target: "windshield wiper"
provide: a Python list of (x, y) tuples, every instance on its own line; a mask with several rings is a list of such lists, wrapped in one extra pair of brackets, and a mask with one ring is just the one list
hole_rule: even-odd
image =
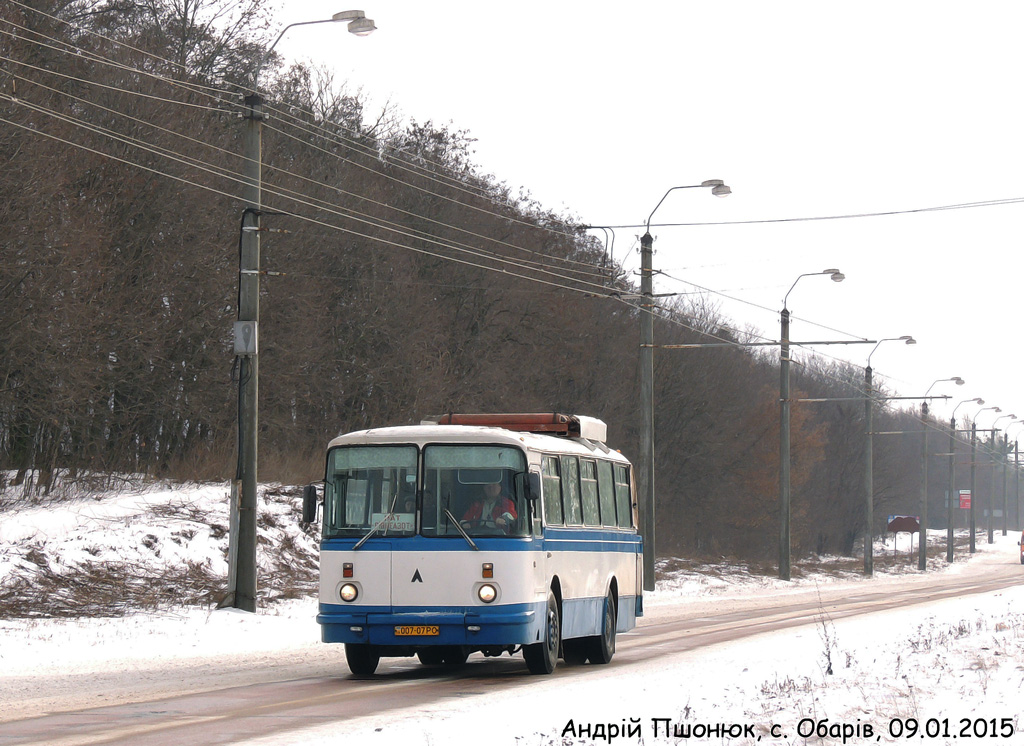
[(394, 517), (395, 510), (397, 502), (397, 493), (392, 500), (389, 512), (385, 515), (381, 521), (376, 524), (373, 528), (354, 545), (353, 551), (357, 550), (383, 526)]
[(462, 536), (475, 551), (480, 551), (478, 546), (473, 541), (461, 525), (455, 518), (447, 507), (445, 507), (444, 511), (449, 520), (453, 523)]
[(383, 526), (393, 517), (394, 514), (392, 510), (379, 522), (353, 546), (353, 551), (357, 550)]

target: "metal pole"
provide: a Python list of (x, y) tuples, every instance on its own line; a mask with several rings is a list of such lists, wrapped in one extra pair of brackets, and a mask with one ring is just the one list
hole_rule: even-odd
[(976, 423), (972, 423), (971, 438), (971, 455), (970, 478), (971, 499), (970, 510), (969, 550), (972, 554), (976, 552), (976, 526), (975, 505), (977, 500), (976, 485)]
[(955, 443), (955, 433), (956, 425), (955, 415), (951, 417), (950, 425), (949, 448), (949, 468), (947, 502), (947, 539), (946, 556), (947, 562), (952, 562), (954, 554), (953, 547), (953, 505), (954, 479)]
[(925, 401), (922, 405), (922, 421), (924, 425), (922, 437), (922, 465), (920, 527), (918, 553), (918, 569), (926, 572), (927, 564), (927, 537), (928, 515), (928, 413), (928, 405)]
[(653, 319), (654, 307), (652, 278), (653, 270), (653, 239), (648, 230), (641, 239), (641, 292), (642, 296), (640, 365), (641, 371), (641, 449), (640, 458), (643, 465), (640, 470), (642, 503), (641, 502), (644, 576), (643, 584), (644, 590), (653, 591), (655, 587), (655, 515), (654, 462), (653, 359)]
[(1015, 440), (1015, 468), (1014, 472), (1015, 478), (1015, 530), (1021, 530), (1020, 515), (1020, 475), (1019, 452), (1019, 442)]
[(1004, 445), (1002, 450), (1003, 470), (1003, 483), (1002, 487), (1003, 497), (1003, 512), (1002, 535), (1006, 537), (1008, 528), (1008, 504), (1007, 481), (1008, 457), (1008, 436), (1004, 431)]
[(994, 483), (995, 477), (995, 463), (994, 459), (995, 439), (995, 430), (990, 430), (990, 461), (991, 467), (990, 471), (988, 508), (987, 513), (987, 537), (989, 545), (994, 543), (994, 517), (995, 495)]
[(644, 464), (638, 475), (641, 502), (640, 509), (643, 514), (642, 523), (644, 590), (655, 590), (656, 539), (655, 534), (655, 467), (654, 430), (653, 317), (655, 306), (653, 291), (653, 238), (650, 233), (650, 222), (654, 214), (670, 193), (678, 189), (710, 188), (715, 196), (726, 196), (732, 192), (721, 180), (707, 180), (698, 185), (676, 186), (667, 190), (647, 219), (645, 233), (641, 239), (641, 346), (640, 355), (641, 379), (641, 460)]
[(864, 571), (866, 575), (871, 576), (873, 571), (873, 430), (873, 392), (872, 369), (869, 363), (865, 370), (865, 388), (866, 392), (865, 409), (866, 437), (865, 462), (865, 523), (864, 546)]
[(784, 307), (781, 313), (780, 389), (780, 532), (779, 555), (779, 579), (790, 580), (791, 576), (790, 557), (791, 548), (790, 517), (791, 464), (790, 421), (791, 413), (789, 368), (790, 362), (790, 312)]
[[(258, 440), (258, 386), (259, 364), (257, 348), (251, 354), (240, 358), (239, 375), (240, 394), (238, 479), (240, 483), (237, 524), (238, 528), (234, 597), (230, 606), (252, 612), (256, 610), (257, 465)], [(259, 312), (260, 227), (261, 191), (261, 144), (263, 115), (262, 100), (258, 93), (245, 97), (245, 129), (243, 137), (245, 183), (243, 192), (246, 209), (243, 217), (240, 256), (239, 297), (238, 320), (252, 322), (258, 330)]]

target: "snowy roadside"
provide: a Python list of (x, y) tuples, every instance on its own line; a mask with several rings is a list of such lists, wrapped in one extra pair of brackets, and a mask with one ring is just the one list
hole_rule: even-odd
[[(341, 742), (337, 724), (262, 739), (261, 744), (378, 744), (382, 746), (476, 746), (484, 734), (490, 744), (557, 746), (609, 741), (593, 736), (638, 728), (642, 738), (620, 736), (614, 742), (649, 745), (680, 742), (665, 736), (667, 729), (722, 724), (751, 728), (753, 738), (711, 739), (716, 743), (838, 743), (842, 740), (798, 737), (812, 723), (859, 729), (846, 743), (877, 742), (875, 737), (860, 739), (866, 725), (885, 743), (905, 743), (908, 728), (952, 729), (949, 739), (913, 739), (918, 743), (955, 743), (952, 735), (964, 727), (996, 728), (1011, 717), (1013, 737), (984, 739), (991, 744), (1024, 742), (1019, 703), (1024, 687), (1024, 586), (1010, 590), (835, 621), (823, 617), (821, 623), (666, 656), (656, 663), (587, 668), (586, 675), (530, 679), (530, 686), (501, 693), (500, 712), (514, 714), (495, 721), (492, 706), (472, 696), (375, 717), (347, 719)], [(282, 679), (282, 660), (306, 675), (347, 676), (340, 648), (316, 642), (315, 601), (299, 600), (276, 605), (255, 615), (229, 611), (158, 612), (108, 619), (6, 621), (0, 624), (3, 637), (0, 683), (0, 712), (25, 703), (29, 691), (46, 692), (51, 706), (65, 681), (72, 687), (105, 681), (109, 673), (140, 690), (149, 676), (172, 677), (178, 669), (194, 682), (196, 672), (236, 660), (249, 682), (263, 674)], [(777, 589), (759, 583), (733, 583), (728, 591), (680, 599), (678, 588), (660, 589), (650, 596), (648, 624), (656, 623), (659, 615), (720, 611), (732, 604), (766, 602), (777, 598)], [(966, 576), (987, 563), (1015, 563), (1018, 550), (1011, 537), (996, 537), (998, 542), (955, 569)], [(843, 581), (834, 590), (847, 593), (864, 590), (866, 581)], [(708, 585), (693, 577), (670, 584)], [(39, 708), (22, 712), (22, 717), (47, 711)], [(902, 727), (903, 739), (889, 736)]]
[[(441, 703), (425, 709), (348, 722), (344, 742), (381, 746), (476, 746), (486, 734), (486, 743), (513, 746), (573, 746), (592, 743), (653, 744), (706, 743), (743, 745), (908, 743), (953, 744), (965, 738), (1006, 745), (1024, 743), (1020, 703), (1024, 686), (1024, 586), (1006, 591), (835, 621), (824, 617), (820, 623), (667, 656), (655, 663), (593, 669), (571, 680), (571, 690), (556, 677), (501, 696), (500, 713), (514, 713), (510, 723), (495, 717), (493, 708), (473, 700)], [(257, 742), (264, 745), (301, 744), (316, 746), (338, 743), (336, 729), (311, 728), (301, 732)], [(999, 555), (1015, 561), (1015, 544)]]
[[(592, 741), (598, 723), (605, 735), (615, 728), (638, 729), (644, 744), (677, 742), (664, 736), (664, 725), (737, 724), (757, 730), (754, 739), (717, 740), (724, 743), (801, 743), (801, 720), (856, 727), (870, 725), (883, 742), (905, 742), (888, 736), (893, 718), (919, 718), (921, 727), (950, 728), (949, 744), (965, 718), (971, 727), (1002, 729), (1001, 718), (1012, 718), (1013, 738), (987, 737), (989, 743), (1024, 742), (1024, 724), (1017, 721), (1024, 682), (1024, 592), (1022, 588), (831, 622), (825, 615), (819, 624), (666, 656), (657, 663), (587, 668), (586, 675), (531, 679), (531, 685), (502, 695), (501, 719), (472, 696), (386, 717), (347, 720), (345, 742), (375, 744), (477, 744), (484, 734), (488, 743), (548, 746)], [(347, 675), (340, 647), (319, 644), (315, 598), (307, 596), (264, 605), (257, 615), (173, 605), (117, 617), (0, 619), (0, 721), (32, 716), (58, 708), (97, 706), (116, 702), (119, 690), (139, 699), (173, 692), (176, 678), (184, 690), (200, 678), (208, 689), (287, 677)], [(43, 559), (52, 572), (81, 563), (123, 562), (141, 570), (170, 562), (206, 565), (214, 574), (223, 570), (223, 538), (215, 527), (223, 501), (216, 487), (178, 488), (8, 511), (0, 528), (0, 582), (31, 572)], [(670, 618), (756, 607), (784, 595), (805, 594), (819, 598), (914, 584), (923, 578), (908, 559), (902, 571), (866, 579), (851, 573), (812, 573), (788, 583), (722, 565), (675, 568), (645, 600), (645, 626)], [(968, 576), (990, 564), (1017, 564), (1016, 537), (997, 534), (995, 545), (979, 542), (979, 554), (949, 566), (941, 559), (931, 569)], [(274, 510), (262, 547), (290, 544), (294, 553), (310, 552), (313, 545), (296, 529), (291, 505), (285, 499)], [(339, 743), (337, 726), (267, 739), (264, 743)], [(152, 508), (169, 504), (190, 507), (186, 512)], [(276, 567), (280, 558), (265, 557), (266, 567)], [(893, 549), (880, 542), (877, 557)], [(617, 742), (640, 743), (635, 736)]]

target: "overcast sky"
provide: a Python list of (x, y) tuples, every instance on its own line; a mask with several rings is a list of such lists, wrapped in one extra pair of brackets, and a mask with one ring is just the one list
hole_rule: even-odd
[[(593, 225), (641, 225), (670, 187), (723, 178), (734, 193), (721, 200), (702, 190), (677, 190), (659, 208), (652, 223), (711, 223), (840, 216), (1024, 198), (1022, 95), (1024, 7), (1012, 2), (728, 2), (533, 2), (380, 0), (361, 7), (379, 26), (372, 36), (358, 39), (329, 24), (291, 29), (276, 49), (286, 56), (327, 66), (380, 107), (388, 100), (407, 117), (466, 129), (474, 138), (477, 164), (514, 188), (525, 187), (541, 203)], [(953, 404), (976, 396), (1024, 419), (1017, 340), (1021, 232), (1024, 202), (967, 209), (833, 220), (655, 228), (655, 267), (672, 276), (656, 279), (655, 292), (693, 291), (691, 282), (738, 300), (711, 295), (727, 318), (777, 340), (782, 299), (799, 274), (837, 267), (847, 275), (842, 284), (805, 276), (789, 296), (793, 340), (916, 337), (916, 347), (886, 341), (870, 359), (876, 375), (903, 396), (921, 396), (936, 379), (962, 375), (967, 385), (938, 384), (931, 393), (949, 393), (953, 403), (933, 402), (933, 410), (948, 419)], [(287, 3), (278, 16), (281, 24), (329, 16), (348, 7), (320, 0)], [(636, 271), (639, 228), (616, 229), (615, 258)], [(819, 352), (864, 365), (874, 345), (821, 347)], [(979, 427), (988, 427), (997, 414), (988, 410), (979, 417)], [(957, 415), (973, 414), (979, 406), (965, 403)]]

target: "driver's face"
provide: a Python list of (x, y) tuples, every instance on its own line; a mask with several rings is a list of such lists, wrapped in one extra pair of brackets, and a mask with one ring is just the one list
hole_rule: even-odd
[(497, 483), (490, 483), (485, 486), (485, 493), (488, 498), (496, 498), (500, 493), (500, 485)]

